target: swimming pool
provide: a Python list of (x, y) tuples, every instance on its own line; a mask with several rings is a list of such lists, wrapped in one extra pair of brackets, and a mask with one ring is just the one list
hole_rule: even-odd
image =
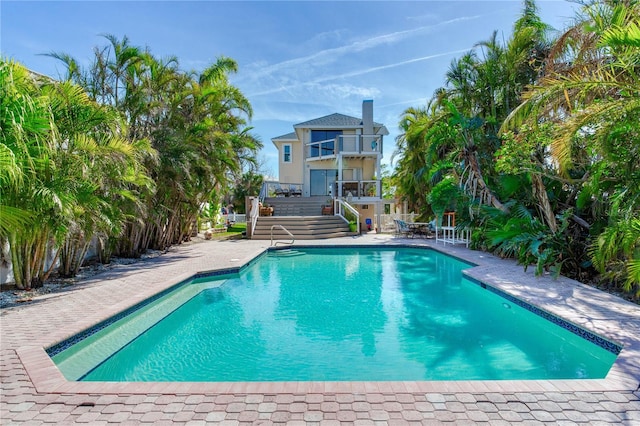
[(101, 325), (73, 345), (66, 341), (48, 351), (67, 379), (91, 381), (314, 381), (473, 380), (603, 378), (617, 357), (610, 345), (597, 345), (553, 323), (463, 277), (462, 270), (472, 266), (435, 251), (416, 248), (317, 248), (270, 252), (236, 274), (191, 280), (118, 320)]

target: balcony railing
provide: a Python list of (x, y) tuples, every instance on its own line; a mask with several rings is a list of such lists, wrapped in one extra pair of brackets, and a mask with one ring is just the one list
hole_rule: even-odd
[(307, 156), (308, 159), (314, 159), (333, 158), (337, 155), (341, 154), (362, 155), (374, 155), (382, 152), (382, 135), (340, 135), (335, 138), (321, 141), (313, 142), (307, 144), (308, 149)]
[(283, 183), (272, 181), (264, 181), (261, 189), (259, 197), (260, 201), (262, 201), (268, 197), (301, 197), (302, 195), (303, 185), (300, 183), (296, 183), (292, 184), (288, 183)]
[(381, 181), (375, 180), (369, 180), (351, 181), (344, 180), (342, 181), (336, 181), (334, 193), (343, 198), (380, 198), (381, 190), (379, 185)]

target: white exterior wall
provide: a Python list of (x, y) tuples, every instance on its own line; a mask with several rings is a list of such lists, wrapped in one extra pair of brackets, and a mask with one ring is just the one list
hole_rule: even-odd
[[(302, 144), (297, 141), (278, 141), (276, 144), (278, 151), (279, 176), (278, 179), (280, 183), (293, 183), (298, 184), (303, 183), (303, 171), (302, 164), (304, 163), (303, 154), (303, 149)], [(283, 161), (284, 155), (284, 150), (283, 146), (287, 144), (291, 145), (291, 151), (292, 159), (291, 163), (286, 163)]]
[(0, 248), (2, 251), (2, 256), (3, 262), (0, 263), (0, 284), (14, 282), (14, 278), (8, 242), (7, 242)]
[[(0, 263), (0, 284), (14, 283), (15, 281), (9, 246), (8, 242), (1, 248), (3, 251), (3, 257), (6, 262)], [(84, 259), (85, 261), (94, 257), (97, 256), (98, 251), (97, 246), (98, 242), (96, 237), (94, 236), (85, 255)], [(45, 262), (45, 270), (47, 270), (52, 264), (53, 259), (56, 253), (53, 247), (50, 244), (47, 248), (47, 256)], [(60, 263), (59, 258), (54, 267), (57, 268)]]

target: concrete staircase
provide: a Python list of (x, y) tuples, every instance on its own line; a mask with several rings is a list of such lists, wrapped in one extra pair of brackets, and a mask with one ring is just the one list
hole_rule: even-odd
[(273, 216), (321, 216), (321, 206), (328, 203), (328, 197), (271, 197), (264, 200), (263, 204), (274, 208)]
[[(322, 206), (328, 203), (328, 197), (271, 197), (264, 200), (263, 204), (274, 208), (273, 216), (260, 216), (257, 221), (255, 230), (252, 239), (260, 239), (267, 240), (271, 239), (271, 229), (273, 225), (280, 225), (287, 229), (298, 240), (322, 239), (357, 235), (349, 231), (349, 226), (342, 218), (335, 216), (321, 215)], [(290, 236), (278, 226), (273, 229), (273, 240), (291, 240)]]
[[(251, 239), (256, 239), (267, 240), (271, 239), (271, 229), (273, 225), (281, 225), (294, 235), (295, 240), (304, 240), (321, 239), (341, 237), (355, 235), (355, 233), (350, 232), (348, 225), (344, 220), (336, 216), (262, 216), (257, 219), (255, 231)], [(291, 240), (290, 236), (278, 226), (273, 228), (273, 240)]]

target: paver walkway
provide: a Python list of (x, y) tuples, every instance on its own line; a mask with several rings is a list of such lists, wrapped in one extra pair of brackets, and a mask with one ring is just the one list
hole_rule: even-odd
[[(199, 241), (181, 246), (158, 258), (112, 270), (72, 287), (68, 291), (46, 295), (28, 304), (0, 310), (0, 423), (5, 424), (130, 424), (309, 425), (532, 424), (617, 424), (640, 425), (640, 401), (638, 391), (640, 379), (640, 307), (567, 279), (535, 278), (510, 261), (497, 259), (487, 254), (450, 246), (438, 248), (480, 265), (467, 273), (473, 277), (506, 291), (624, 345), (624, 349), (606, 379), (578, 381), (438, 382), (326, 383), (322, 382), (213, 384), (207, 383), (84, 383), (66, 382), (42, 350), (190, 276), (195, 272), (240, 266), (266, 249), (268, 241)], [(395, 244), (404, 243), (433, 245), (432, 241), (399, 239), (384, 235), (369, 234), (361, 237), (325, 240), (308, 244), (330, 245), (353, 244)]]

